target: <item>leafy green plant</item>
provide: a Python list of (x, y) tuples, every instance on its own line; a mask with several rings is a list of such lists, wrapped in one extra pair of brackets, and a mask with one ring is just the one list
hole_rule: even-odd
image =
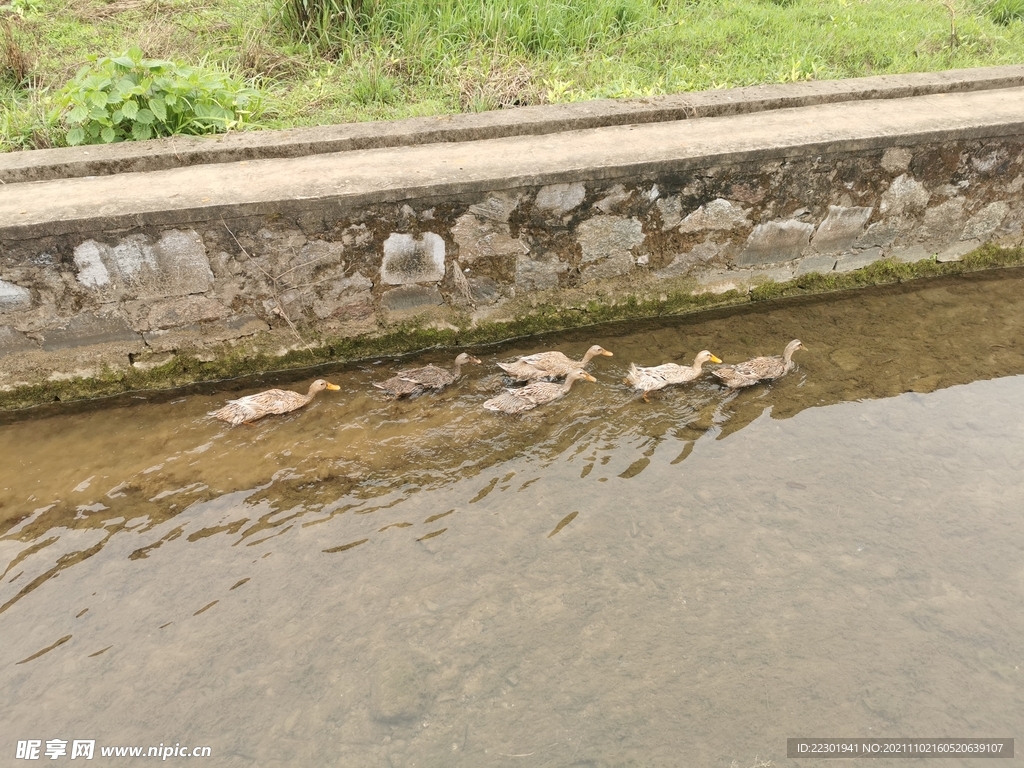
[(263, 103), (259, 92), (235, 81), (223, 72), (161, 60), (145, 59), (140, 49), (134, 48), (118, 57), (91, 57), (92, 63), (81, 68), (59, 94), (58, 103), (65, 110), (64, 119), (68, 127), (66, 138), (68, 145), (110, 143), (132, 139), (139, 140), (179, 134), (198, 135), (242, 128), (261, 114)]

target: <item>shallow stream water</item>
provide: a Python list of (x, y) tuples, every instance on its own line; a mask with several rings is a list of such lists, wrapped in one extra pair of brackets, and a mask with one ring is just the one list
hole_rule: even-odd
[[(763, 761), (785, 764), (787, 736), (1024, 736), (1024, 271), (1008, 270), (655, 322), (611, 325), (473, 351), (485, 361), (442, 394), (391, 402), (370, 386), (401, 366), (448, 361), (448, 352), (327, 369), (285, 384), (299, 390), (320, 375), (341, 385), (300, 412), (234, 428), (205, 417), (224, 401), (283, 381), (269, 378), (187, 396), (139, 395), (92, 407), (11, 418), (0, 429), (0, 765), (12, 765), (19, 740), (95, 739), (98, 765), (132, 762), (99, 757), (100, 745), (210, 745), (215, 766), (750, 766)], [(629, 363), (687, 362), (704, 347), (729, 362), (779, 352), (792, 337), (806, 344), (791, 375), (771, 385), (729, 394), (708, 378), (640, 401), (621, 382)], [(480, 405), (504, 384), (494, 361), (551, 347), (579, 356), (593, 342), (615, 352), (590, 366), (599, 383), (581, 382), (560, 402), (516, 418), (485, 412)]]

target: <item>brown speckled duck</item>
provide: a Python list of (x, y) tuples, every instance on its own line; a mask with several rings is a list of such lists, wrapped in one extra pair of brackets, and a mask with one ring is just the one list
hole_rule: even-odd
[(597, 381), (594, 377), (579, 368), (568, 373), (564, 382), (560, 383), (541, 381), (533, 382), (523, 387), (508, 389), (503, 393), (485, 402), (482, 406), (488, 410), (512, 414), (521, 413), (560, 398), (568, 392), (575, 381), (582, 379), (592, 382)]
[(597, 356), (613, 356), (613, 354), (598, 345), (592, 345), (580, 361), (573, 360), (561, 352), (555, 351), (549, 351), (521, 357), (510, 363), (497, 363), (513, 379), (528, 381), (547, 378), (558, 378), (566, 376), (574, 370), (584, 370), (591, 360)]
[(450, 385), (461, 375), (461, 367), (468, 363), (481, 364), (481, 360), (467, 353), (461, 353), (456, 357), (452, 370), (446, 370), (431, 364), (423, 367), (401, 371), (394, 376), (381, 383), (373, 383), (374, 387), (381, 389), (396, 398), (420, 393), (428, 389), (438, 391)]
[(733, 389), (751, 386), (763, 381), (771, 381), (782, 377), (793, 368), (792, 356), (796, 350), (806, 349), (800, 340), (793, 340), (786, 347), (782, 356), (772, 356), (758, 357), (738, 364), (734, 366), (724, 366), (712, 371), (713, 375), (719, 379), (725, 386)]
[(287, 390), (273, 389), (229, 401), (226, 405), (209, 415), (233, 425), (253, 422), (266, 416), (284, 414), (304, 407), (322, 390), (340, 390), (339, 386), (330, 383), (322, 379), (318, 379), (311, 384), (306, 395)]

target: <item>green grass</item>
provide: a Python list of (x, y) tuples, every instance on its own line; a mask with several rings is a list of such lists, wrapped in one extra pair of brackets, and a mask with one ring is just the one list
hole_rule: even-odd
[(62, 143), (63, 132), (46, 120), (52, 98), (91, 54), (115, 55), (137, 44), (150, 57), (216, 67), (265, 91), (269, 108), (261, 127), (273, 128), (437, 114), (606, 97), (636, 97), (733, 86), (1024, 62), (1024, 0), (960, 0), (952, 8), (937, 0), (579, 0), (544, 3), (521, 0), (306, 0), (305, 7), (314, 11), (326, 3), (328, 13), (308, 15), (303, 29), (277, 0), (17, 0), (16, 10), (0, 6), (0, 63), (0, 148), (13, 149)]

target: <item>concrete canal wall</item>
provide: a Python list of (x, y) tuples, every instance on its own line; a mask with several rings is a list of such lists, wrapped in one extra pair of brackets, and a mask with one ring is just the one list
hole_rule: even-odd
[[(916, 274), (936, 274), (967, 257), (969, 267), (1020, 262), (1024, 211), (1024, 66), (745, 89), (631, 102), (599, 102), (385, 124), (23, 153), (0, 157), (0, 402), (7, 407), (340, 359), (383, 351), (407, 351), (430, 344), (491, 341), (528, 331), (746, 301), (787, 291), (816, 291)], [(1012, 250), (967, 256), (990, 242)]]

